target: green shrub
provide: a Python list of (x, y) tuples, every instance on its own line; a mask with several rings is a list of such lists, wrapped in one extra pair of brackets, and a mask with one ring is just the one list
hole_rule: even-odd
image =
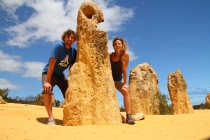
[(168, 105), (168, 103), (169, 99), (167, 95), (164, 94), (160, 94), (160, 102), (159, 107), (160, 115), (167, 115), (171, 114), (171, 106)]
[(195, 105), (194, 104), (193, 109), (210, 109), (210, 104), (206, 104), (202, 103), (198, 105)]
[(125, 112), (125, 108), (122, 106), (118, 109), (120, 109), (120, 112)]

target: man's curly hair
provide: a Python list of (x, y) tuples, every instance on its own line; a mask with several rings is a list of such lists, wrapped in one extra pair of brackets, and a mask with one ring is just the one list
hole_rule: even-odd
[(77, 37), (75, 32), (73, 30), (69, 29), (65, 31), (61, 37), (61, 38), (64, 42), (64, 39), (66, 35), (70, 35), (73, 34), (74, 36), (74, 41), (76, 41)]

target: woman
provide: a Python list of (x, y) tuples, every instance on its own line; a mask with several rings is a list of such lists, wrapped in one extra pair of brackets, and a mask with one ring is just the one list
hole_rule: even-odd
[(127, 76), (127, 68), (129, 60), (129, 56), (127, 52), (127, 47), (126, 43), (122, 38), (116, 37), (113, 41), (113, 45), (115, 52), (111, 53), (110, 56), (110, 60), (112, 71), (112, 75), (115, 82), (115, 86), (117, 90), (121, 92), (124, 98), (124, 104), (126, 112), (126, 122), (129, 124), (135, 124), (135, 123), (131, 115), (131, 107), (129, 90), (127, 84), (126, 86)]

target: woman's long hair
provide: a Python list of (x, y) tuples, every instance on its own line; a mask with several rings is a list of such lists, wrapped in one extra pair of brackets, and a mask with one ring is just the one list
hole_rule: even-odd
[(126, 70), (128, 68), (125, 66), (124, 55), (127, 51), (127, 46), (126, 42), (123, 38), (117, 37), (116, 36), (113, 40), (112, 44), (114, 48), (114, 44), (116, 40), (120, 40), (122, 44), (121, 56), (120, 59), (121, 63), (121, 67), (122, 71)]

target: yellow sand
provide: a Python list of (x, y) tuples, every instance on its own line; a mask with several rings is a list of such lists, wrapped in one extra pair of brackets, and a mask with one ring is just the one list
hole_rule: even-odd
[(145, 115), (145, 120), (137, 121), (135, 125), (122, 124), (118, 125), (99, 125), (77, 126), (62, 126), (63, 112), (63, 108), (53, 108), (54, 115), (56, 119), (57, 124), (53, 126), (46, 125), (47, 119), (47, 114), (44, 106), (40, 106), (20, 104), (6, 103), (8, 104), (0, 104), (0, 140), (200, 140), (210, 138), (210, 110), (195, 110), (193, 114), (175, 115)]

